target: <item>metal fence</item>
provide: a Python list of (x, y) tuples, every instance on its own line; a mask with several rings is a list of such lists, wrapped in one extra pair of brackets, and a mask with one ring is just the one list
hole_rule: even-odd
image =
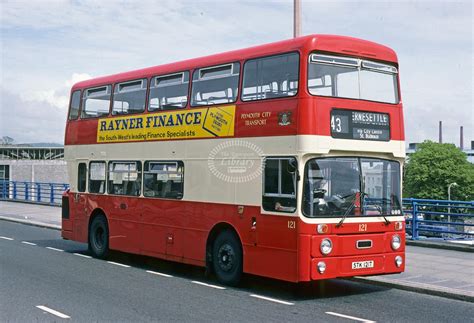
[(0, 180), (0, 200), (6, 200), (28, 202), (51, 205), (61, 205), (61, 199), (63, 192), (69, 188), (69, 185), (64, 183), (46, 183), (34, 182), (12, 181)]
[(474, 238), (474, 201), (458, 201), (440, 200), (418, 199), (403, 199), (404, 212), (406, 219), (406, 232), (411, 235), (412, 240), (417, 240), (421, 237), (431, 238), (454, 239), (459, 239)]

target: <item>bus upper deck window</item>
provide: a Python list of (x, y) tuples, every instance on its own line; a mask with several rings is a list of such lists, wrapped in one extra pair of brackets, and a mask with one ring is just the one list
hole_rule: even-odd
[(79, 114), (80, 102), (80, 90), (73, 92), (71, 98), (69, 114), (68, 120), (74, 120), (78, 118)]
[(236, 62), (233, 63), (203, 68), (194, 71), (193, 75), (191, 105), (194, 106), (209, 105), (231, 103), (236, 101), (238, 93), (238, 88), (240, 69), (240, 63)]
[(132, 81), (116, 84), (114, 90), (113, 107), (112, 114), (116, 115), (119, 114), (126, 114), (139, 113), (145, 110), (147, 83), (146, 79)]
[(81, 118), (88, 118), (99, 117), (104, 116), (109, 114), (110, 101), (111, 97), (111, 86), (107, 85), (86, 90), (83, 95), (82, 108)]
[(149, 111), (183, 108), (186, 107), (188, 100), (189, 71), (160, 76), (154, 77), (150, 85)]
[(281, 55), (265, 57), (247, 61), (244, 66), (243, 77), (242, 101), (246, 101), (259, 100), (273, 98), (295, 96), (298, 90), (299, 64), (299, 57), (298, 53), (289, 53)]

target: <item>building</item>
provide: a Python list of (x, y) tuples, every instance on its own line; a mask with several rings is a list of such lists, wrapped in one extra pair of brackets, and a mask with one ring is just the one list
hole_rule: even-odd
[(27, 182), (60, 183), (68, 183), (68, 179), (66, 163), (64, 160), (64, 147), (58, 146), (43, 146), (37, 147), (25, 145), (0, 145), (0, 180)]

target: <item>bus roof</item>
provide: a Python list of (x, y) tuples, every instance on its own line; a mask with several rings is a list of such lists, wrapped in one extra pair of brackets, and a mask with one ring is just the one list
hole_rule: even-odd
[(237, 50), (176, 62), (166, 64), (112, 75), (95, 78), (76, 83), (72, 89), (85, 88), (114, 83), (140, 78), (145, 78), (157, 75), (163, 75), (180, 71), (232, 62), (247, 59), (292, 51), (297, 51), (308, 52), (314, 50), (338, 53), (345, 55), (397, 63), (397, 57), (395, 52), (388, 47), (372, 42), (352, 37), (331, 35), (313, 35), (305, 36)]

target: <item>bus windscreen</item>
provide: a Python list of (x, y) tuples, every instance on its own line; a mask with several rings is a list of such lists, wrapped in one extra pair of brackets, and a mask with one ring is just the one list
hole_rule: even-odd
[(372, 158), (339, 157), (335, 158), (319, 158), (308, 160), (305, 170), (303, 200), (303, 214), (308, 217), (347, 216), (384, 216), (401, 214), (400, 171), (400, 166), (398, 162)]

